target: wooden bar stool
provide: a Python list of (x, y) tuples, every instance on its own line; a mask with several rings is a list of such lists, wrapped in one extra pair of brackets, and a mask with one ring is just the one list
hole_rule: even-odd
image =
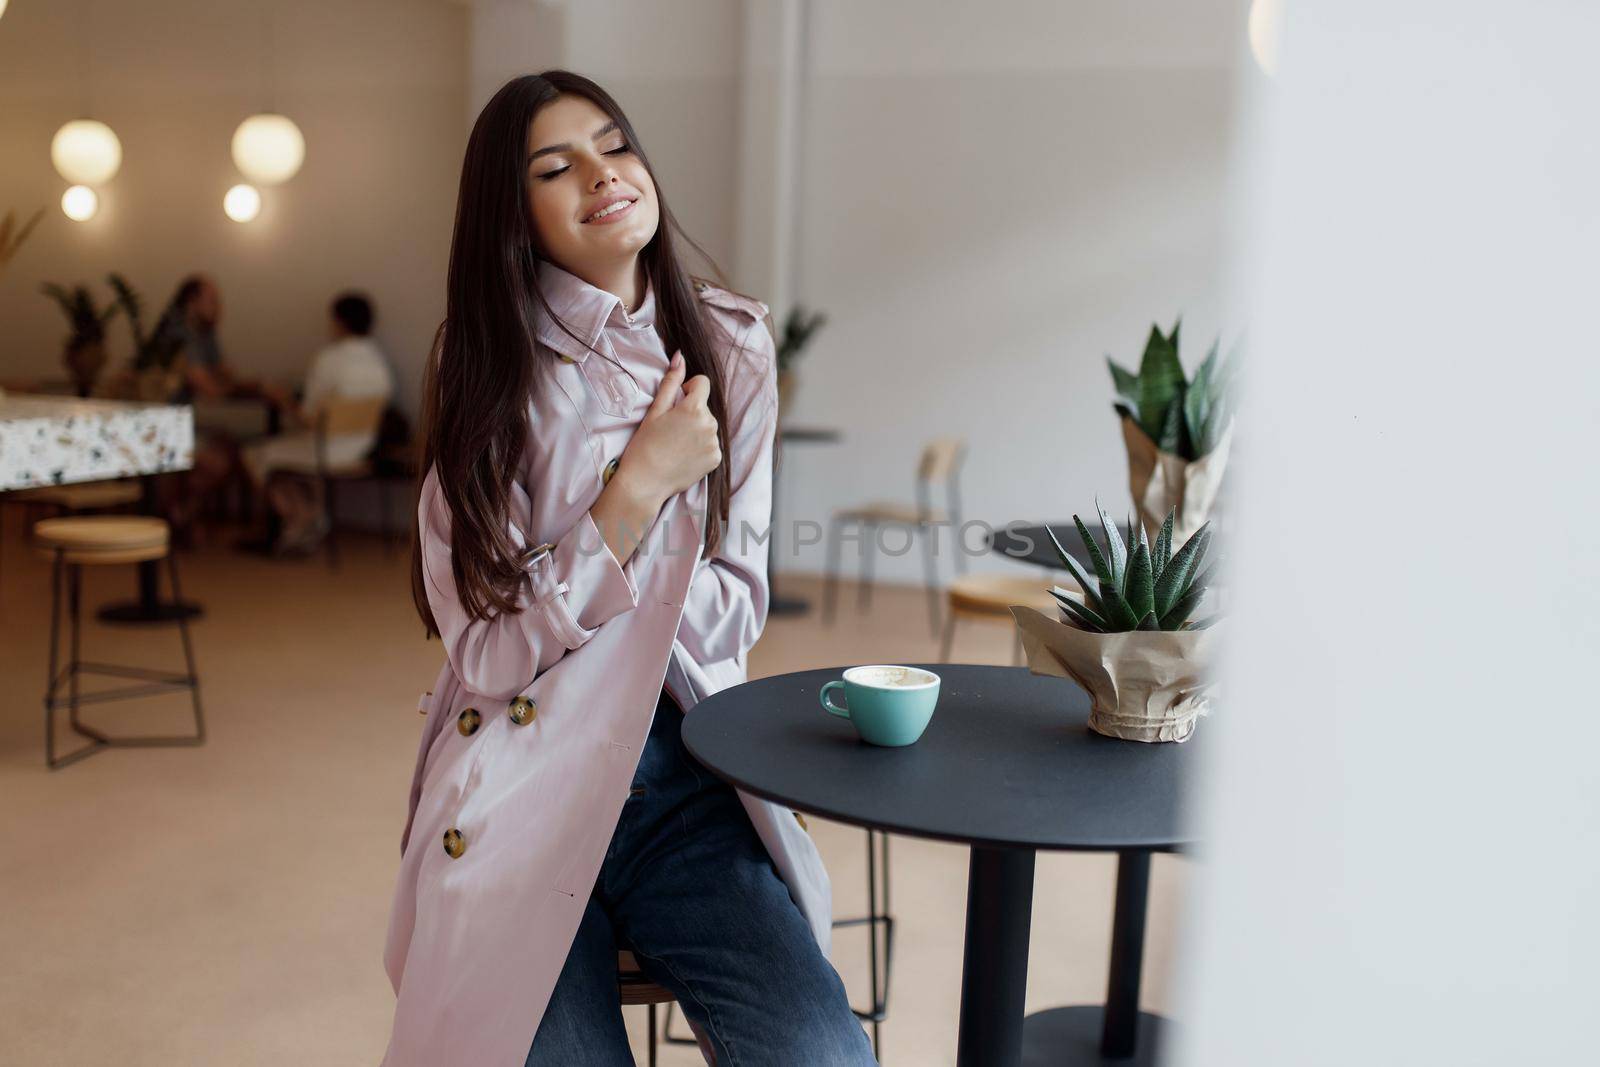
[[(115, 515), (53, 518), (37, 522), (33, 528), (35, 549), (53, 561), (50, 662), (44, 699), (47, 765), (53, 770), (109, 746), (141, 747), (202, 744), (204, 737), (203, 713), (198, 692), (198, 678), (185, 617), (177, 618), (186, 664), (186, 674), (80, 660), (81, 572), (84, 565), (137, 564), (166, 558), (173, 597), (181, 600), (176, 560), (169, 551), (169, 525), (160, 518)], [(195, 723), (194, 735), (153, 737), (114, 737), (81, 723), (78, 709), (85, 704), (127, 699), (182, 689), (190, 691)], [(58, 759), (55, 747), (54, 713), (58, 706), (67, 705), (71, 729), (91, 741)], [(85, 694), (80, 693), (79, 678), (83, 673), (141, 680), (146, 684)], [(63, 576), (67, 579), (67, 604), (71, 655), (64, 669), (59, 668), (60, 620)], [(64, 682), (69, 690), (66, 699), (57, 695)]]
[[(648, 1007), (648, 1067), (657, 1067), (657, 1023), (656, 1006), (664, 1003), (670, 1006), (676, 1001), (674, 995), (644, 974), (632, 952), (619, 949), (618, 970), (618, 981), (621, 1004), (625, 1007), (643, 1005)], [(695, 1041), (667, 1038), (674, 1043), (698, 1044), (707, 1063), (714, 1063), (714, 1054), (702, 1037), (697, 1034)]]
[[(1050, 613), (1055, 609), (1055, 601), (1049, 592), (1052, 583), (1068, 590), (1076, 590), (1076, 584), (1065, 578), (1051, 580), (1042, 577), (984, 574), (968, 574), (955, 579), (947, 588), (947, 612), (938, 661), (950, 662), (956, 624), (959, 619), (1003, 619), (1008, 623), (1014, 623), (1009, 608), (1014, 605), (1025, 605)], [(1019, 634), (1013, 625), (1013, 665), (1020, 665), (1022, 661), (1022, 648)]]

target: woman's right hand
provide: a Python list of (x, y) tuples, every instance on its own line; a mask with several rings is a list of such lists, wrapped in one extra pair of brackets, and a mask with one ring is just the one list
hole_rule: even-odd
[(708, 408), (710, 381), (705, 375), (696, 375), (684, 383), (685, 364), (681, 353), (675, 353), (656, 395), (620, 459), (616, 477), (624, 477), (639, 491), (663, 501), (693, 485), (722, 461), (717, 421)]

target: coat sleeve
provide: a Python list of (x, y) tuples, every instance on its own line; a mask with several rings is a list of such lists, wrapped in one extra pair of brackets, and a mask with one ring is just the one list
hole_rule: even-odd
[(701, 563), (691, 581), (677, 638), (697, 663), (744, 658), (765, 627), (770, 595), (767, 571), (771, 530), (773, 462), (777, 415), (775, 352), (773, 338), (763, 320), (749, 324), (732, 362), (736, 372), (730, 376), (729, 435), (730, 495), (728, 522), (716, 553)]
[[(586, 643), (606, 621), (638, 605), (637, 552), (626, 568), (617, 561), (587, 510), (548, 550), (531, 555), (515, 597), (515, 613), (494, 613), (482, 618), (470, 618), (458, 597), (452, 565), (449, 506), (438, 485), (436, 469), (429, 471), (419, 500), (419, 534), (426, 593), (449, 660), (464, 688), (492, 699), (511, 699), (568, 652)], [(513, 482), (509, 514), (528, 516), (530, 503), (521, 484)], [(518, 547), (529, 547), (524, 531), (513, 518), (509, 532)]]

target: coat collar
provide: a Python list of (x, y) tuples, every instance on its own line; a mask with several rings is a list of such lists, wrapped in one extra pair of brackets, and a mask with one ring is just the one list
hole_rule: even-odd
[(540, 343), (554, 350), (567, 362), (582, 363), (597, 343), (601, 332), (608, 325), (623, 329), (641, 329), (653, 327), (656, 307), (653, 289), (647, 280), (643, 303), (632, 316), (626, 314), (621, 299), (608, 291), (598, 288), (546, 259), (538, 263), (538, 283), (553, 312), (582, 342), (577, 341), (558, 325), (542, 315), (537, 328), (537, 337)]

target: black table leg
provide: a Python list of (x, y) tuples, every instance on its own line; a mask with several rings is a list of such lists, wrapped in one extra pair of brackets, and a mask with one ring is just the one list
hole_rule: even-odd
[[(197, 603), (182, 601), (164, 601), (160, 599), (158, 586), (160, 560), (138, 563), (138, 599), (106, 605), (96, 613), (102, 621), (121, 623), (158, 623), (199, 616), (203, 611)], [(143, 515), (155, 515), (159, 511), (155, 487), (155, 475), (146, 475), (141, 478), (142, 495), (139, 509)]]
[(1157, 1044), (1163, 1023), (1159, 1017), (1138, 1011), (1151, 859), (1149, 851), (1119, 851), (1106, 1004), (1101, 1006), (1077, 1006), (1051, 1009), (1030, 1015), (1025, 1022), (1024, 1063), (1029, 1067), (1105, 1067), (1149, 1067), (1157, 1063)]
[(1125, 851), (1119, 853), (1107, 996), (1101, 1043), (1102, 1055), (1109, 1058), (1130, 1058), (1135, 1052), (1139, 1017), (1139, 1003), (1151, 857), (1147, 851)]
[(958, 1067), (1015, 1067), (1021, 1062), (1022, 1034), (1035, 862), (1032, 850), (975, 848), (971, 849), (957, 1063)]
[(809, 611), (810, 603), (803, 598), (782, 596), (778, 591), (775, 573), (775, 561), (778, 555), (778, 540), (777, 533), (778, 475), (781, 468), (782, 442), (781, 433), (775, 445), (775, 459), (772, 478), (771, 495), (773, 506), (772, 526), (769, 530), (767, 572), (769, 595), (768, 615), (774, 617), (804, 614)]

